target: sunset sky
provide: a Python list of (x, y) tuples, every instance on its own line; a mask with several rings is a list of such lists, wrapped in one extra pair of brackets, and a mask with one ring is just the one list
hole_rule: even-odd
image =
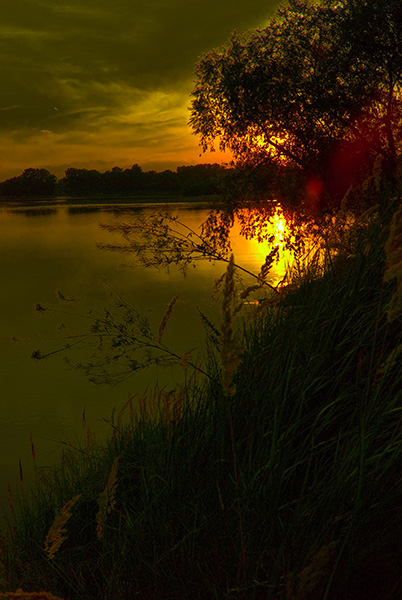
[(188, 126), (190, 97), (194, 79), (193, 69), (198, 57), (203, 53), (224, 43), (234, 29), (241, 32), (251, 28), (263, 27), (267, 17), (277, 7), (277, 0), (115, 0), (10, 0), (3, 5), (0, 27), (0, 125), (1, 131), (0, 180), (19, 174), (27, 167), (46, 168), (60, 177), (68, 167), (108, 170), (116, 165), (124, 168), (138, 162), (145, 170), (175, 169), (179, 165), (222, 161), (218, 153), (200, 156), (198, 141)]

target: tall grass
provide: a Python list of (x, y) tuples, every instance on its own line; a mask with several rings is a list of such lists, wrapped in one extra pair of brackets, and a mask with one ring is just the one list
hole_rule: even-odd
[[(89, 452), (68, 452), (63, 463), (33, 489), (31, 502), (25, 502), (8, 518), (1, 542), (1, 589), (44, 589), (67, 600), (190, 600), (234, 599), (261, 600), (392, 600), (402, 596), (401, 558), (402, 511), (402, 372), (395, 353), (401, 343), (401, 322), (398, 313), (390, 324), (386, 312), (398, 282), (383, 279), (385, 267), (385, 245), (389, 230), (384, 218), (372, 218), (362, 227), (355, 227), (341, 249), (318, 277), (310, 271), (297, 287), (260, 313), (249, 312), (243, 329), (235, 331), (227, 288), (221, 340), (209, 356), (210, 379), (193, 380), (173, 394), (141, 398), (135, 411), (135, 399), (129, 399), (104, 448), (93, 444)], [(69, 514), (62, 543), (50, 557), (44, 544), (57, 515)], [(219, 353), (223, 359), (223, 385), (219, 384)], [(71, 499), (77, 500), (71, 512)]]

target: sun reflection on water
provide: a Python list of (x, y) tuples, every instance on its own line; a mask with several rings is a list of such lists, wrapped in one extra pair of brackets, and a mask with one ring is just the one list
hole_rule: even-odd
[(236, 262), (241, 263), (246, 262), (248, 267), (255, 273), (258, 274), (267, 257), (276, 246), (279, 250), (271, 269), (268, 279), (270, 285), (276, 286), (285, 278), (293, 259), (292, 251), (287, 248), (287, 243), (291, 237), (291, 230), (285, 214), (281, 207), (277, 206), (274, 213), (259, 223), (259, 227), (261, 235), (259, 241), (246, 236), (240, 222), (245, 217), (251, 214), (243, 212), (235, 223), (231, 240)]
[(283, 247), (284, 241), (284, 236), (286, 231), (287, 225), (285, 217), (281, 208), (278, 206), (272, 220), (275, 237), (275, 243)]

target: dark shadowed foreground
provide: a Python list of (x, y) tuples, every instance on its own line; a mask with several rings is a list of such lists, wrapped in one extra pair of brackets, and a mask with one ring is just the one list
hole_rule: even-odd
[(186, 386), (128, 401), (112, 425), (109, 442), (102, 447), (87, 446), (65, 454), (59, 467), (39, 479), (29, 503), (10, 499), (12, 511), (3, 530), (1, 564), (1, 589), (45, 590), (67, 600), (131, 599), (148, 600), (228, 599), (261, 600), (392, 600), (401, 596), (402, 466), (401, 420), (402, 378), (399, 358), (401, 349), (400, 252), (401, 211), (397, 212), (390, 230), (390, 212), (378, 214), (373, 210), (351, 228), (320, 271), (308, 268), (292, 290), (282, 293), (279, 301), (248, 314), (243, 326), (233, 310), (234, 284), (231, 263), (226, 274), (221, 326), (208, 325), (207, 379), (189, 366), (183, 356), (183, 369), (189, 370)]

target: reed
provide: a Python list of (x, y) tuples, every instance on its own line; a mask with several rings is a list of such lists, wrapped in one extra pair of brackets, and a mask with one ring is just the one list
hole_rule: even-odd
[(71, 511), (73, 507), (77, 502), (81, 496), (79, 493), (62, 507), (60, 514), (56, 515), (55, 519), (48, 532), (44, 545), (44, 550), (49, 559), (53, 559), (63, 543), (67, 538), (67, 530), (66, 525), (72, 515)]
[(33, 439), (31, 434), (30, 436), (30, 442), (31, 454), (32, 460), (34, 465), (36, 465), (36, 457), (34, 444)]
[(229, 260), (224, 281), (223, 294), (221, 336), (220, 339), (221, 345), (222, 383), (224, 395), (229, 398), (235, 394), (236, 388), (234, 381), (235, 376), (241, 362), (241, 349), (237, 341), (233, 330), (234, 324), (233, 320), (236, 312), (235, 299), (235, 287), (234, 276), (235, 270), (233, 253)]
[(167, 309), (164, 314), (158, 328), (157, 340), (158, 344), (161, 344), (163, 335), (166, 328), (168, 322), (173, 312), (173, 309), (178, 299), (179, 295), (175, 295), (177, 296), (173, 297), (169, 304)]
[(117, 472), (118, 464), (118, 457), (116, 457), (113, 462), (106, 485), (98, 499), (99, 510), (96, 516), (96, 531), (98, 539), (102, 539), (105, 520), (115, 507), (116, 503)]

